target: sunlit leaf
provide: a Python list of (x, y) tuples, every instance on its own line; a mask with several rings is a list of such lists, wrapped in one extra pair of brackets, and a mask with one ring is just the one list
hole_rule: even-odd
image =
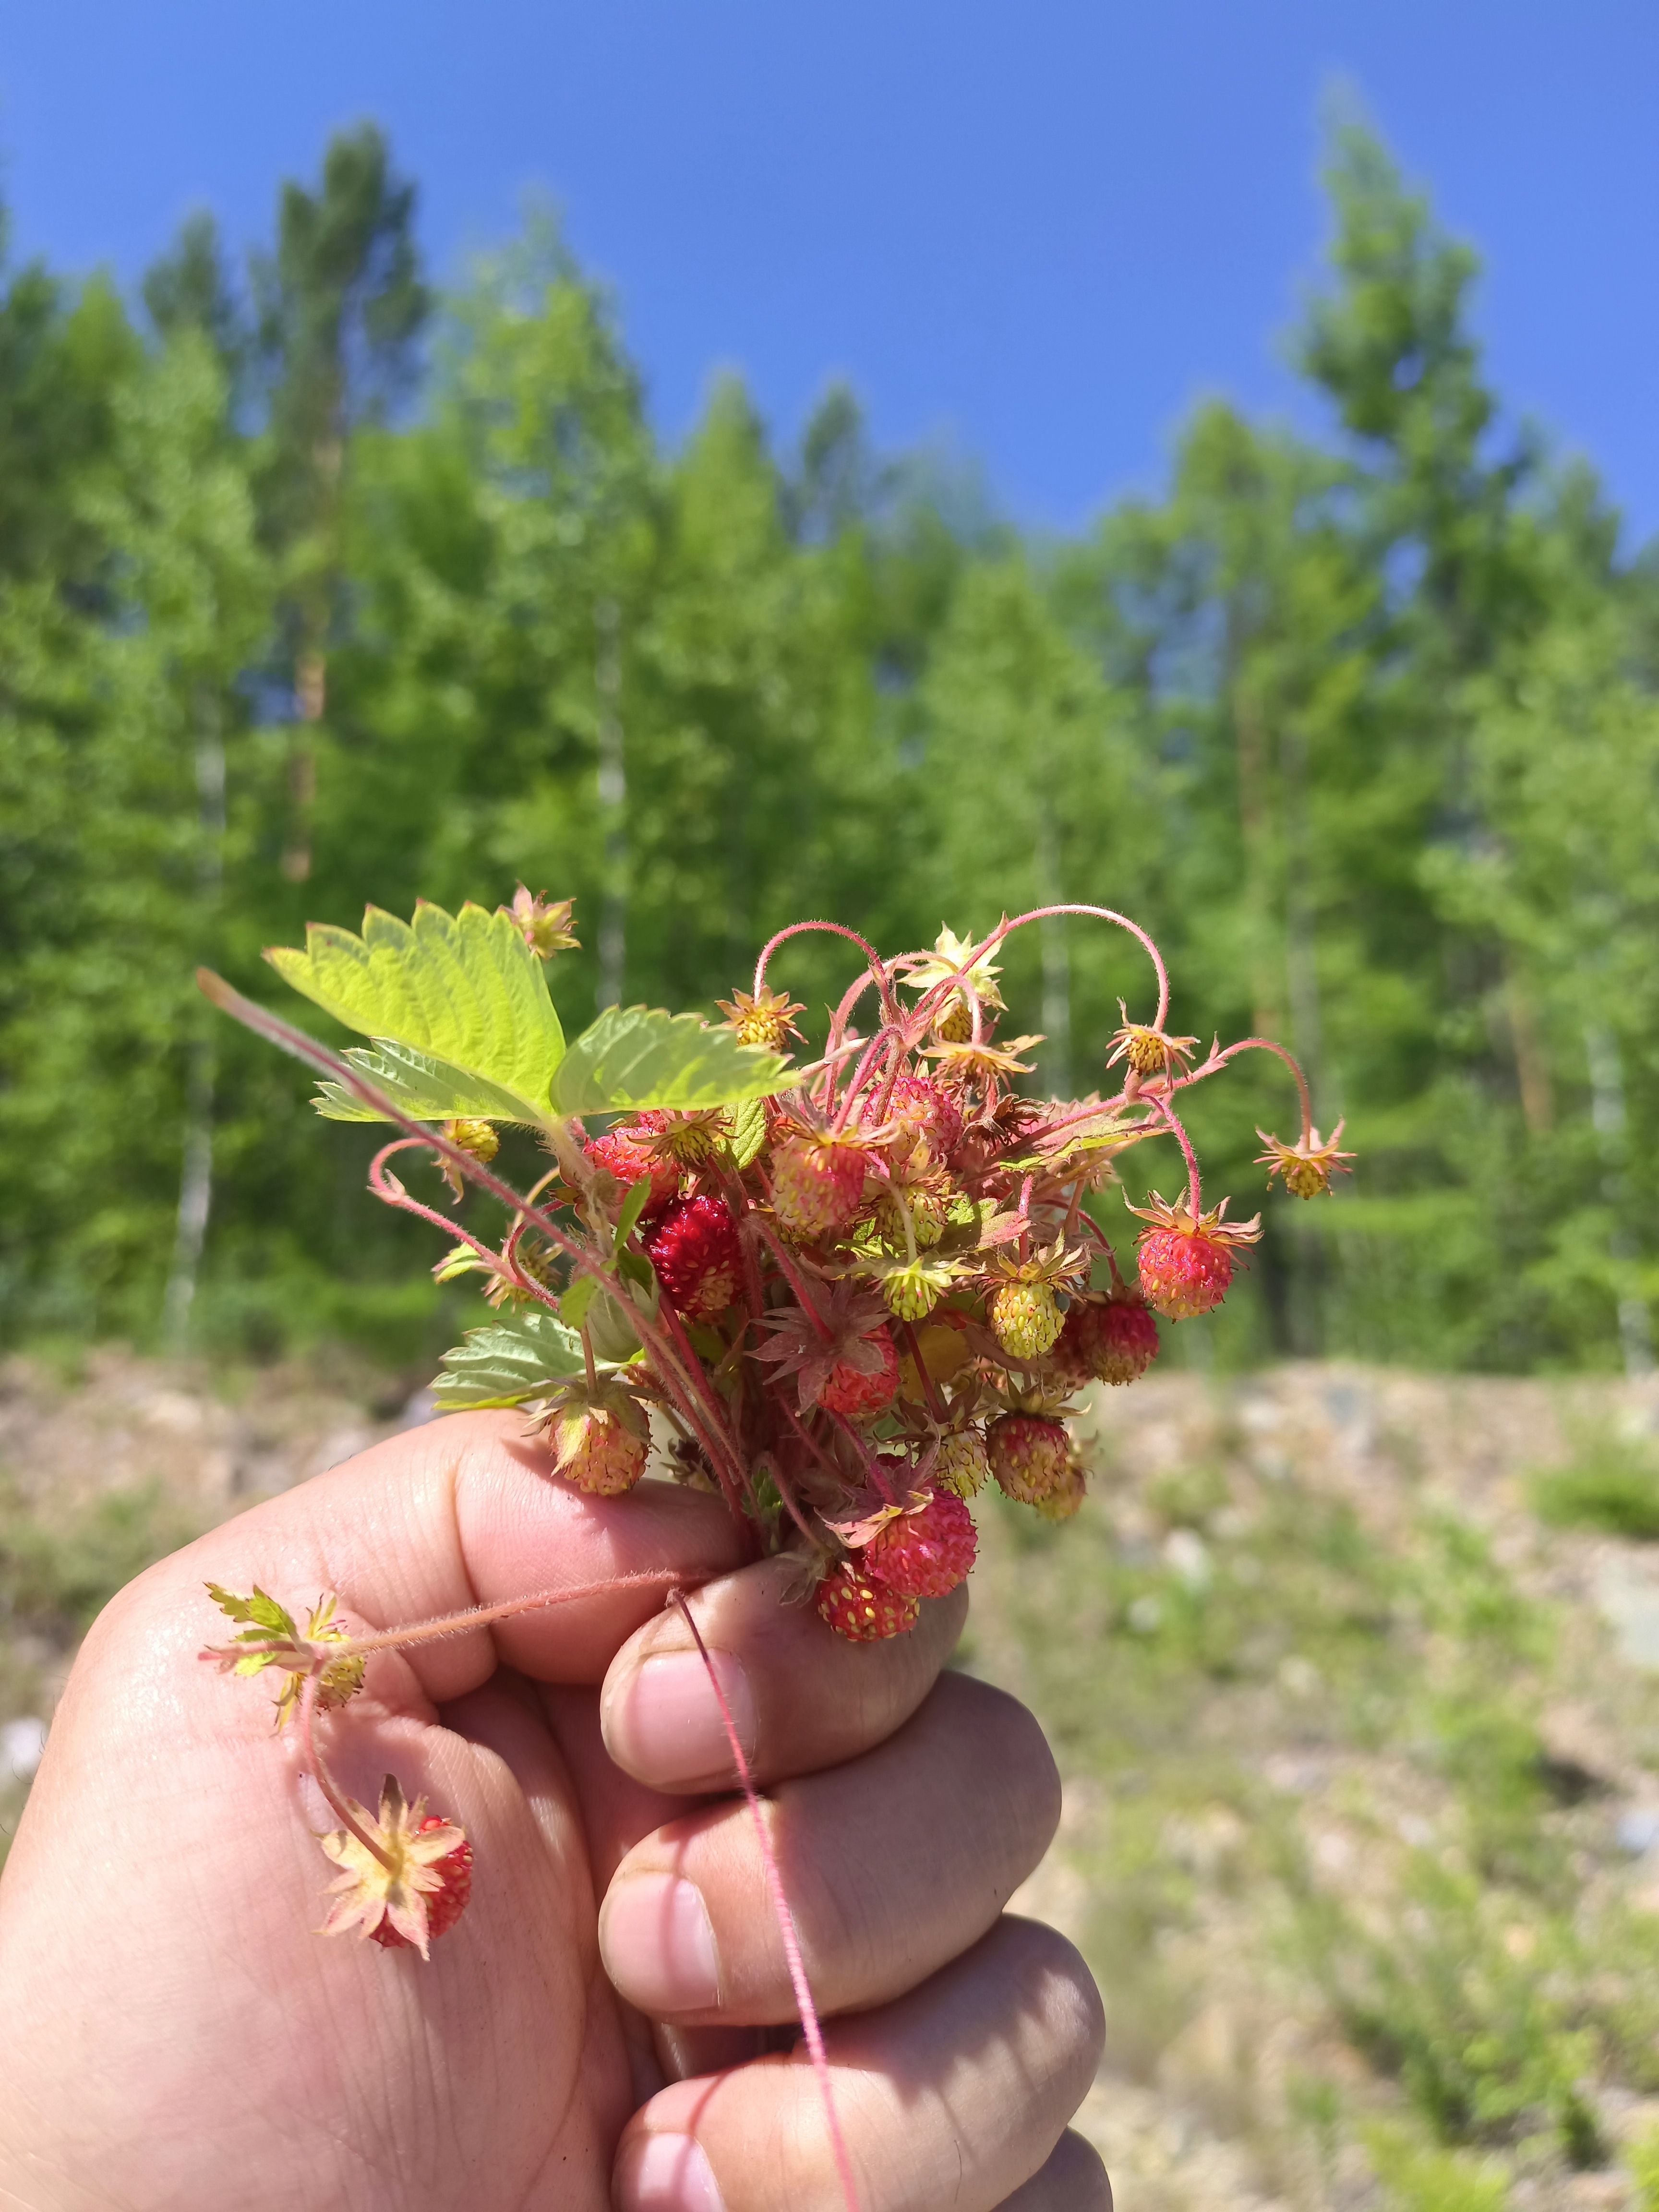
[(468, 1333), (462, 1346), (443, 1354), (442, 1370), (432, 1385), (434, 1407), (441, 1413), (514, 1405), (544, 1395), (561, 1379), (585, 1371), (580, 1334), (544, 1310), (531, 1309)]
[(444, 1066), (447, 1074), (477, 1078), (514, 1100), (514, 1109), (459, 1108), (514, 1120), (545, 1116), (549, 1080), (564, 1054), (563, 1032), (549, 996), (544, 969), (510, 915), (468, 903), (453, 917), (440, 908), (422, 901), (410, 924), (372, 906), (366, 910), (362, 936), (328, 925), (309, 925), (305, 949), (270, 948), (265, 956), (288, 982), (345, 1024), (385, 1043), (408, 1047)]
[(712, 1028), (696, 1016), (638, 1007), (609, 1009), (571, 1043), (552, 1081), (554, 1109), (562, 1115), (635, 1110), (657, 1107), (696, 1109), (769, 1096), (787, 1087), (796, 1079), (779, 1055), (741, 1042), (726, 1028)]
[[(548, 1109), (500, 1085), (408, 1046), (377, 1039), (377, 1050), (348, 1048), (343, 1056), (394, 1103), (415, 1119), (433, 1121), (464, 1116), (538, 1124), (546, 1121)], [(312, 1102), (323, 1117), (338, 1121), (374, 1121), (385, 1119), (340, 1085), (325, 1081)]]

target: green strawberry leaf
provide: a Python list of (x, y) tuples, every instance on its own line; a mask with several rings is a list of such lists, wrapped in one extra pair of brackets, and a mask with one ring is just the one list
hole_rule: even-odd
[(622, 1253), (628, 1239), (636, 1227), (642, 1211), (651, 1194), (652, 1179), (647, 1176), (641, 1178), (631, 1187), (619, 1214), (613, 1249), (618, 1254)]
[(299, 1633), (292, 1616), (280, 1603), (255, 1585), (251, 1597), (245, 1598), (210, 1582), (205, 1585), (215, 1603), (232, 1620), (252, 1625), (246, 1635), (234, 1640), (256, 1640), (270, 1634), (296, 1638)]
[(560, 1297), (559, 1305), (560, 1317), (570, 1328), (579, 1329), (592, 1298), (600, 1287), (598, 1279), (591, 1275), (582, 1274), (576, 1277)]
[(767, 1122), (763, 1103), (758, 1097), (736, 1106), (730, 1118), (731, 1127), (726, 1146), (733, 1168), (741, 1172), (755, 1160), (766, 1141)]
[(265, 957), (289, 984), (352, 1029), (432, 1057), (449, 1072), (480, 1079), (514, 1097), (518, 1118), (545, 1118), (548, 1083), (564, 1053), (563, 1032), (548, 993), (544, 967), (509, 914), (466, 903), (454, 918), (439, 907), (421, 901), (410, 924), (372, 906), (366, 910), (362, 938), (332, 926), (309, 925), (305, 949), (270, 948)]
[(637, 1007), (609, 1009), (570, 1044), (552, 1080), (554, 1110), (565, 1115), (668, 1108), (692, 1110), (769, 1096), (789, 1086), (795, 1078), (778, 1054), (740, 1043), (730, 1030), (709, 1027), (700, 1017)]
[(544, 1310), (531, 1308), (494, 1324), (468, 1332), (462, 1346), (443, 1354), (442, 1370), (432, 1385), (434, 1405), (439, 1413), (512, 1406), (546, 1394), (560, 1380), (585, 1370), (580, 1334)]
[[(547, 1109), (484, 1078), (407, 1046), (380, 1038), (374, 1051), (348, 1047), (343, 1056), (394, 1103), (414, 1119), (436, 1121), (461, 1116), (542, 1126), (548, 1118)], [(325, 1081), (311, 1103), (323, 1117), (340, 1121), (371, 1122), (386, 1119), (340, 1085)]]
[[(621, 1366), (635, 1358), (641, 1350), (641, 1341), (632, 1324), (627, 1307), (612, 1295), (602, 1290), (597, 1291), (586, 1311), (586, 1322), (588, 1336), (597, 1359), (608, 1365)], [(623, 1263), (643, 1266), (629, 1255), (623, 1255)], [(654, 1299), (643, 1302), (654, 1310)]]

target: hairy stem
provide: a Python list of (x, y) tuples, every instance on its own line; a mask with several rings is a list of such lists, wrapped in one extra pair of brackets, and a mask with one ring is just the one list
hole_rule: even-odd
[(751, 1818), (770, 1904), (780, 1931), (801, 2025), (821, 2095), (847, 2212), (860, 2212), (848, 2155), (840, 2125), (818, 2015), (802, 1957), (798, 1934), (775, 1854), (760, 1796), (731, 1711), (702, 1635), (683, 1593), (676, 1589), (669, 1600), (682, 1614), (704, 1664)]

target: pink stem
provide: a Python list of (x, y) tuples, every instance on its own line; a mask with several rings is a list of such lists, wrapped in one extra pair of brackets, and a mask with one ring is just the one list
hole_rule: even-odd
[(1162, 1030), (1168, 1014), (1169, 981), (1163, 958), (1153, 939), (1141, 927), (1117, 911), (1081, 903), (1060, 903), (1030, 910), (1000, 925), (970, 957), (978, 958), (1019, 927), (1044, 919), (1069, 915), (1104, 920), (1125, 929), (1141, 944), (1153, 963), (1158, 983), (1158, 1010), (1152, 1027)]
[[(319, 1668), (337, 1661), (467, 1632), (525, 1613), (634, 1588), (658, 1587), (683, 1579), (678, 1570), (648, 1570), (609, 1577), (595, 1583), (544, 1590), (382, 1631), (319, 1644), (275, 1639), (269, 1644), (241, 1644), (228, 1647), (238, 1657), (268, 1651), (279, 1659), (293, 1654), (296, 1668), (313, 1662)], [(224, 1651), (208, 1648), (198, 1656), (219, 1662)]]
[(930, 1411), (937, 1422), (943, 1425), (947, 1417), (947, 1411), (934, 1379), (927, 1369), (922, 1353), (915, 1324), (908, 1320), (901, 1323), (909, 1354), (915, 1366)]
[(1182, 1122), (1161, 1096), (1152, 1096), (1151, 1099), (1176, 1138), (1186, 1162), (1189, 1176), (1188, 1210), (1195, 1219), (1202, 1214), (1199, 1167), (1192, 1145)]
[(763, 947), (757, 959), (753, 989), (757, 997), (763, 986), (767, 964), (775, 951), (790, 938), (804, 933), (820, 932), (836, 934), (857, 945), (865, 954), (881, 996), (884, 1013), (890, 1020), (897, 1020), (897, 1011), (891, 1000), (890, 990), (884, 969), (875, 949), (857, 932), (838, 923), (814, 920), (793, 924), (776, 933)]
[(806, 1314), (820, 1336), (827, 1342), (831, 1340), (831, 1332), (823, 1318), (802, 1278), (788, 1256), (782, 1240), (769, 1224), (757, 1216), (755, 1220), (757, 1228), (793, 1292), (799, 1304)]
[(1303, 1124), (1303, 1140), (1310, 1146), (1315, 1137), (1310, 1093), (1305, 1075), (1297, 1060), (1283, 1046), (1270, 1039), (1251, 1036), (1237, 1042), (1212, 1057), (1207, 1066), (1218, 1068), (1227, 1064), (1234, 1055), (1249, 1049), (1261, 1049), (1274, 1054), (1289, 1068), (1297, 1084)]
[(678, 1589), (670, 1595), (690, 1629), (714, 1694), (732, 1759), (748, 1803), (769, 1894), (781, 1936), (803, 2032), (821, 2095), (847, 2212), (859, 2212), (859, 2200), (835, 2102), (833, 2084), (817, 2014), (801, 1953), (798, 1934), (772, 1846), (761, 1800), (737, 1728), (703, 1638), (683, 1594)]
[(896, 1504), (896, 1495), (878, 1456), (871, 1450), (866, 1440), (845, 1417), (825, 1407), (822, 1408), (834, 1425), (848, 1437), (863, 1461), (874, 1485), (889, 1504)]
[[(425, 1148), (426, 1140), (404, 1137), (392, 1141), (374, 1156), (368, 1170), (368, 1184), (373, 1194), (390, 1206), (409, 1212), (445, 1230), (449, 1236), (467, 1244), (483, 1259), (495, 1275), (508, 1281), (514, 1289), (532, 1296), (556, 1313), (559, 1303), (555, 1293), (490, 1248), (454, 1220), (412, 1197), (396, 1178), (386, 1173), (385, 1162), (404, 1149)], [(514, 1242), (520, 1231), (516, 1229), (508, 1241)]]
[(329, 1772), (315, 1739), (314, 1723), (318, 1676), (314, 1674), (308, 1676), (301, 1690), (299, 1717), (300, 1733), (305, 1753), (323, 1796), (343, 1826), (381, 1866), (391, 1871), (392, 1861), (386, 1850), (360, 1824)]

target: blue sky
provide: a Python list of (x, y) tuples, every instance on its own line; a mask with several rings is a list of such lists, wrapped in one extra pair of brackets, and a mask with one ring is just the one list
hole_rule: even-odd
[(1274, 345), (1316, 264), (1323, 222), (1316, 187), (1321, 103), (1346, 82), (1486, 263), (1479, 319), (1504, 396), (1596, 463), (1638, 537), (1659, 530), (1655, 361), (1659, 347), (1659, 8), (1616, 0), (0, 0), (0, 146), (15, 252), (134, 277), (193, 204), (212, 205), (237, 243), (267, 235), (278, 179), (314, 174), (330, 128), (373, 114), (422, 188), (422, 237), (440, 275), (512, 228), (526, 185), (553, 194), (579, 255), (614, 285), (662, 428), (683, 433), (715, 367), (740, 367), (781, 437), (789, 437), (831, 374), (853, 379), (885, 445), (941, 436), (981, 461), (996, 497), (1023, 520), (1070, 528), (1121, 490), (1157, 487), (1175, 429), (1195, 397), (1214, 391), (1281, 413), (1299, 404)]

